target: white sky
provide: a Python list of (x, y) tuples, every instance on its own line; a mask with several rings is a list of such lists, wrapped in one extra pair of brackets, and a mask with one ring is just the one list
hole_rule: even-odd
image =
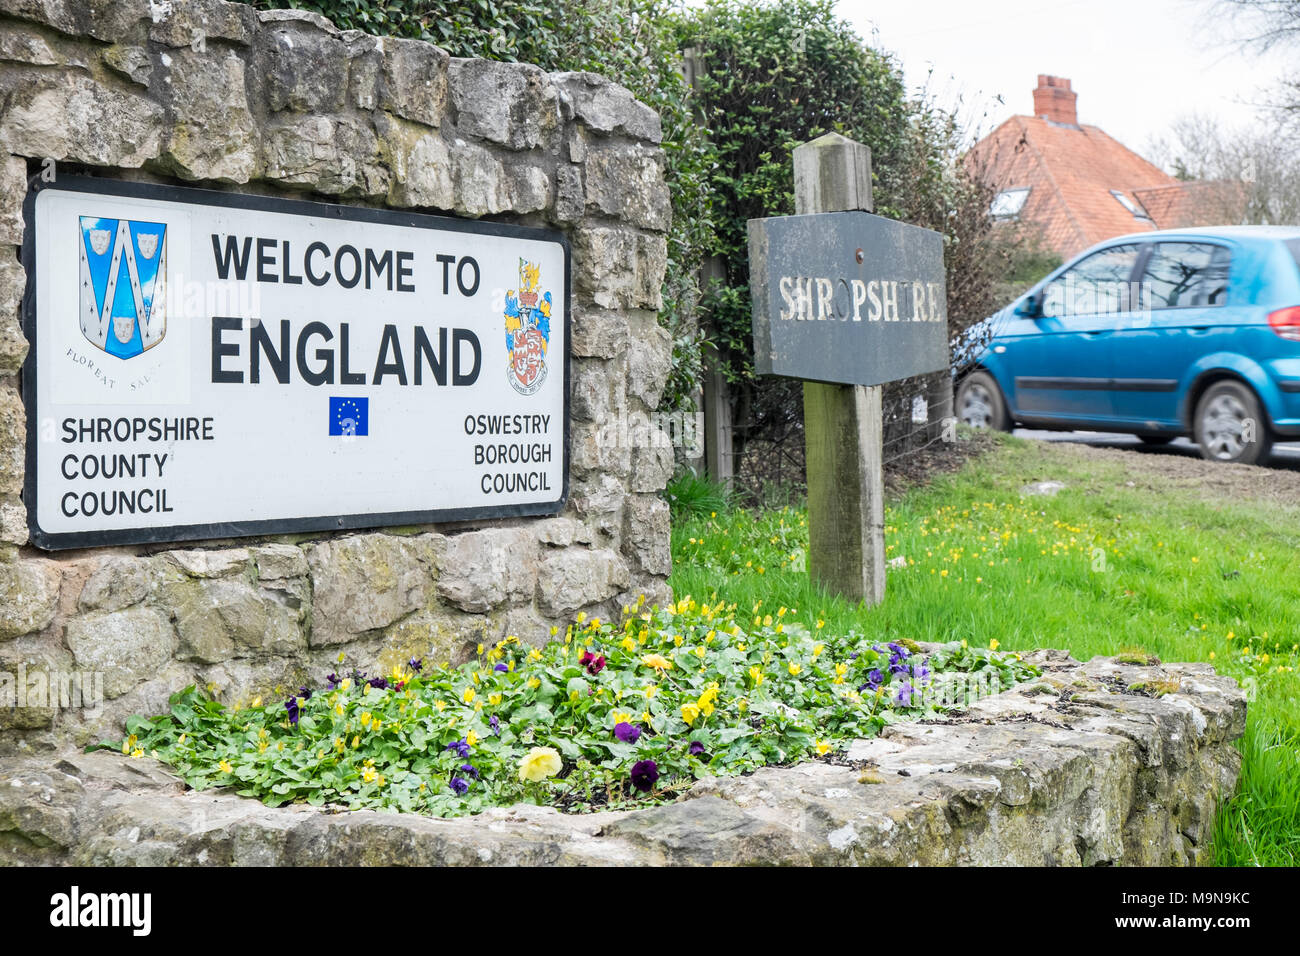
[(1192, 111), (1208, 113), (1234, 129), (1258, 120), (1257, 104), (1266, 103), (1268, 88), (1287, 72), (1286, 56), (1276, 51), (1266, 56), (1241, 50), (1234, 42), (1247, 28), (1215, 17), (1212, 0), (937, 0), (838, 0), (836, 8), (873, 45), (898, 55), (911, 90), (921, 86), (933, 67), (932, 89), (946, 105), (962, 96), (964, 115), (987, 131), (1012, 114), (1032, 114), (1032, 92), (1040, 72), (1072, 79), (1081, 123), (1096, 125), (1138, 152), (1147, 152), (1152, 140), (1164, 134), (1173, 120)]

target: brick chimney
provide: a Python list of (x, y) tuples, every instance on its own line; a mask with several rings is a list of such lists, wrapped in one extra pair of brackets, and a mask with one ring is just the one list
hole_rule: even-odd
[(1033, 94), (1034, 115), (1056, 123), (1072, 126), (1078, 126), (1076, 106), (1077, 94), (1071, 90), (1071, 80), (1064, 78), (1042, 74), (1038, 76), (1038, 85)]

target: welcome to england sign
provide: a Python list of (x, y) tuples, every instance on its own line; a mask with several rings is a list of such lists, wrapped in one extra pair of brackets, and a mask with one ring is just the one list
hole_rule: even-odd
[(26, 498), (33, 544), (48, 549), (557, 513), (567, 494), (570, 256), (566, 239), (554, 231), (388, 211), (90, 178), (62, 177), (27, 196), (24, 259), (29, 281), (23, 322), (31, 348), (23, 373), (28, 423)]

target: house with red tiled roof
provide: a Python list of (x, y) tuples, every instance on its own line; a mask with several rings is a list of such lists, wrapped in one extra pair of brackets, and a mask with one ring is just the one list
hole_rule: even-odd
[(966, 159), (973, 172), (996, 191), (990, 210), (995, 219), (1018, 223), (1035, 232), (1041, 245), (1066, 259), (1106, 238), (1148, 230), (1236, 222), (1233, 200), (1240, 192), (1224, 182), (1181, 182), (1096, 127), (1078, 123), (1076, 94), (1069, 79), (1041, 74), (1033, 94), (1034, 116), (1014, 115), (973, 146)]

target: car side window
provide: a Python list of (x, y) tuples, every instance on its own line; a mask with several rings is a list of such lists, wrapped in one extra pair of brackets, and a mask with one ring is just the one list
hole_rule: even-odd
[(1142, 295), (1152, 309), (1219, 306), (1225, 304), (1231, 255), (1227, 248), (1215, 244), (1191, 242), (1162, 242), (1155, 245), (1143, 271)]
[(1123, 244), (1098, 251), (1084, 259), (1050, 282), (1044, 289), (1042, 315), (1052, 317), (1104, 314), (1128, 311), (1130, 294), (1130, 278), (1137, 261), (1138, 249), (1137, 244)]

